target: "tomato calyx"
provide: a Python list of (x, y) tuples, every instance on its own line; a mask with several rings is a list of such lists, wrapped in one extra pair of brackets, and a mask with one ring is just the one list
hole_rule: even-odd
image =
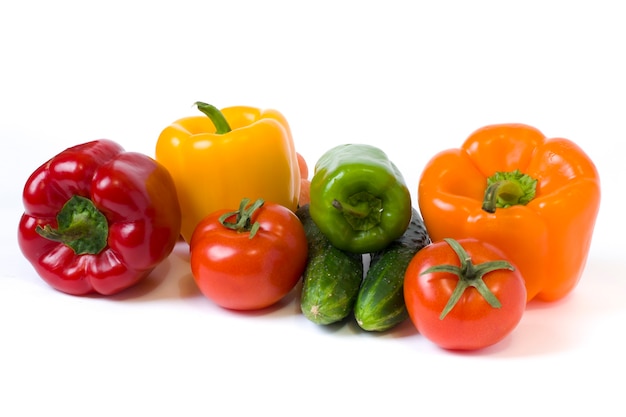
[(488, 287), (483, 280), (484, 275), (493, 271), (502, 269), (515, 270), (512, 264), (504, 260), (499, 260), (484, 262), (478, 265), (474, 265), (469, 255), (458, 241), (450, 238), (445, 238), (444, 241), (449, 244), (459, 258), (461, 265), (459, 266), (447, 264), (433, 266), (423, 271), (422, 274), (438, 272), (446, 272), (456, 275), (459, 279), (455, 288), (439, 318), (443, 320), (459, 301), (465, 291), (469, 287), (474, 287), (489, 304), (492, 308), (501, 308), (501, 303), (492, 291)]
[[(239, 233), (250, 232), (249, 239), (253, 238), (260, 227), (259, 221), (252, 223), (252, 217), (254, 214), (264, 203), (264, 199), (258, 199), (251, 205), (247, 207), (250, 200), (248, 198), (244, 198), (241, 202), (238, 210), (225, 213), (219, 217), (220, 224)], [(235, 222), (229, 221), (227, 220), (235, 216)]]

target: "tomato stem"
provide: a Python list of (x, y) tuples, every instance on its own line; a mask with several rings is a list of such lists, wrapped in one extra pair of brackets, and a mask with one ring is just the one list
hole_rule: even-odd
[(459, 279), (455, 288), (440, 316), (442, 321), (459, 301), (467, 288), (474, 287), (489, 304), (492, 308), (500, 308), (501, 304), (497, 297), (488, 287), (483, 280), (484, 275), (495, 270), (506, 269), (513, 271), (514, 267), (508, 262), (504, 260), (499, 260), (486, 262), (476, 265), (473, 264), (471, 258), (459, 242), (451, 238), (447, 238), (443, 240), (449, 244), (459, 258), (461, 266), (445, 264), (431, 267), (422, 272), (422, 274), (437, 272), (444, 272), (456, 275)]
[[(258, 199), (251, 205), (247, 207), (250, 200), (248, 198), (244, 198), (240, 203), (239, 209), (235, 211), (226, 213), (219, 217), (219, 221), (222, 225), (230, 229), (241, 233), (244, 232), (250, 232), (249, 239), (252, 239), (256, 234), (260, 227), (259, 221), (252, 223), (252, 218), (254, 214), (264, 203), (264, 199)], [(236, 215), (235, 222), (229, 222), (228, 219)]]

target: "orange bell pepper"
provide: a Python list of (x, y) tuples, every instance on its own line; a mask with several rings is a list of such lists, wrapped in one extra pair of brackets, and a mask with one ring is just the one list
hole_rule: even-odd
[(204, 103), (195, 103), (205, 115), (191, 116), (177, 120), (162, 131), (157, 141), (155, 159), (169, 170), (175, 182), (182, 214), (181, 236), (188, 242), (197, 224), (206, 216), (218, 210), (238, 207), (243, 198), (254, 200), (261, 199), (282, 205), (293, 211), (297, 210), (300, 187), (300, 175), (296, 151), (289, 126), (284, 116), (276, 110), (265, 110), (244, 106), (227, 107), (221, 110)]
[(434, 156), (427, 164), (420, 178), (418, 188), (418, 202), (427, 229), (433, 241), (449, 238), (459, 239), (470, 237), (477, 238), (499, 247), (519, 269), (526, 282), (528, 300), (554, 301), (563, 298), (575, 288), (584, 270), (600, 203), (600, 179), (595, 165), (579, 146), (564, 138), (547, 139), (538, 129), (522, 124), (502, 124), (483, 127), (470, 135), (459, 149), (446, 150)]

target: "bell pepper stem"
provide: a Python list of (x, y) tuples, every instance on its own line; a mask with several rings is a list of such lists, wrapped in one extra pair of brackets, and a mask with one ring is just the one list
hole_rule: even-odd
[(489, 213), (495, 213), (497, 208), (504, 208), (516, 205), (525, 205), (535, 197), (537, 180), (526, 174), (521, 173), (518, 169), (510, 172), (497, 172), (492, 176), (487, 179), (487, 186), (483, 200), (482, 209)]
[(210, 118), (216, 129), (216, 134), (224, 134), (228, 133), (232, 130), (225, 117), (219, 109), (212, 105), (202, 102), (197, 101), (195, 104), (200, 111)]
[(504, 180), (495, 182), (488, 186), (485, 192), (482, 209), (493, 214), (498, 206), (498, 201), (501, 201), (501, 207), (506, 207), (517, 204), (521, 196), (523, 196), (523, 192), (520, 186), (515, 181)]
[(88, 254), (97, 254), (103, 250), (107, 245), (108, 239), (108, 223), (106, 218), (103, 213), (98, 210), (90, 199), (77, 195), (73, 195), (64, 205), (57, 215), (57, 228), (53, 228), (49, 224), (44, 226), (37, 226), (36, 231), (39, 235), (47, 239), (65, 244), (73, 250), (77, 255)]
[[(257, 199), (253, 204), (248, 207), (249, 199), (245, 198), (241, 201), (238, 211), (228, 212), (220, 216), (219, 221), (223, 226), (235, 231), (242, 233), (245, 232), (249, 232), (249, 239), (252, 239), (256, 234), (260, 227), (259, 221), (252, 223), (252, 217), (254, 214), (264, 203), (264, 199)], [(228, 219), (233, 217), (235, 215), (235, 222), (229, 222)]]
[(466, 290), (470, 287), (474, 287), (492, 308), (501, 308), (501, 303), (495, 295), (484, 282), (483, 278), (485, 274), (497, 270), (503, 269), (514, 270), (513, 265), (504, 260), (500, 260), (485, 262), (477, 265), (473, 264), (471, 258), (459, 242), (453, 239), (447, 238), (443, 240), (449, 244), (459, 258), (461, 266), (445, 264), (431, 267), (422, 272), (422, 274), (438, 272), (443, 272), (453, 274), (458, 277), (458, 281), (446, 305), (442, 311), (439, 318), (443, 320), (459, 301)]
[(383, 209), (382, 202), (380, 198), (367, 192), (359, 192), (342, 201), (335, 199), (332, 202), (332, 206), (341, 212), (346, 220), (354, 230), (365, 231), (377, 226), (381, 220)]
[(346, 203), (342, 203), (338, 200), (334, 199), (332, 203), (333, 207), (347, 215), (353, 216), (359, 218), (363, 218), (367, 217), (370, 213), (370, 209), (368, 204), (364, 202), (361, 202), (355, 205), (351, 205)]

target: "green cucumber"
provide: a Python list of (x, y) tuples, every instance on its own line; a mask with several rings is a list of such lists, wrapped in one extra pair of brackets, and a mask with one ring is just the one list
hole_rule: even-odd
[(307, 263), (303, 276), (303, 281), (300, 304), (303, 315), (308, 319), (316, 324), (325, 325), (341, 321), (352, 312), (363, 277), (363, 270), (362, 255), (349, 253), (334, 247), (310, 217), (308, 204), (298, 208), (296, 213), (303, 225), (308, 239), (308, 256)]
[(417, 210), (413, 207), (411, 221), (403, 236), (393, 242), (384, 249), (370, 254), (370, 265), (359, 291), (354, 309), (354, 315), (358, 325), (366, 331), (385, 331), (399, 324), (409, 317), (405, 306), (403, 290), (404, 276), (409, 263), (416, 253), (431, 242), (424, 224)]

